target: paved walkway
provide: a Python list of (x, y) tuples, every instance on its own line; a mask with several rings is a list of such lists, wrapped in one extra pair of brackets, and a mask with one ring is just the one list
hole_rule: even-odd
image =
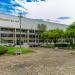
[(49, 49), (43, 48), (33, 48), (34, 51), (35, 49), (35, 53), (26, 54), (18, 56), (10, 56), (4, 55), (6, 56), (0, 56), (0, 75), (75, 75), (75, 55), (71, 55), (70, 52), (72, 51), (64, 50)]

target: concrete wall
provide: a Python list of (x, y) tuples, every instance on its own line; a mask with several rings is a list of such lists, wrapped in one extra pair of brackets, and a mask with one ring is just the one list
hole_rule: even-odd
[[(47, 29), (55, 29), (56, 28), (65, 29), (69, 26), (67, 25), (56, 23), (43, 21), (41, 20), (31, 19), (23, 17), (22, 16), (21, 22), (22, 20), (22, 28), (25, 29), (37, 29), (37, 25), (40, 24), (45, 24), (47, 27)], [(6, 27), (10, 27), (13, 28), (11, 27), (16, 28), (20, 28), (19, 23), (19, 17), (5, 14), (0, 14), (0, 26)]]

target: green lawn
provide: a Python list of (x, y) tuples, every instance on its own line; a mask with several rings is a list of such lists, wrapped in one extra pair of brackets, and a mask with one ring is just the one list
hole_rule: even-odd
[(6, 49), (8, 49), (7, 53), (10, 54), (14, 54), (15, 50), (16, 52), (17, 50), (22, 52), (22, 54), (27, 53), (34, 52), (28, 48), (21, 47), (23, 48), (17, 47), (9, 47)]
[(0, 54), (5, 54), (5, 53), (9, 54), (13, 54), (17, 51), (19, 51), (23, 54), (33, 52), (33, 51), (28, 48), (20, 47), (22, 48), (18, 47), (10, 47), (4, 46), (0, 46)]

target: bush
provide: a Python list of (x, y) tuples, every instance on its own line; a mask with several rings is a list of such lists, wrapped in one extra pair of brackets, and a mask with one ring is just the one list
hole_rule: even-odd
[(5, 54), (7, 51), (7, 47), (5, 46), (0, 46), (0, 55)]
[(54, 48), (56, 47), (52, 44), (49, 44), (45, 47), (50, 48)]
[(69, 48), (71, 46), (68, 44), (55, 44), (55, 47), (62, 48)]
[(63, 48), (66, 49), (75, 49), (75, 44), (64, 44), (60, 43), (62, 44), (49, 44), (45, 47), (49, 48), (53, 48), (57, 47), (61, 49)]
[(75, 49), (75, 44), (73, 44), (71, 45), (72, 49)]

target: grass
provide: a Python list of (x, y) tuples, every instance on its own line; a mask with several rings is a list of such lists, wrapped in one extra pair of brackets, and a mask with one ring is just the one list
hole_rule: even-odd
[(71, 51), (73, 52), (70, 52), (70, 54), (75, 55), (75, 51)]
[(7, 54), (14, 54), (16, 50), (17, 52), (17, 50), (21, 52), (23, 53), (21, 54), (24, 54), (32, 52), (34, 52), (28, 48), (21, 47), (23, 48), (17, 47), (7, 47), (8, 51), (7, 50)]
[(5, 54), (7, 51), (7, 47), (5, 46), (0, 46), (0, 55)]

